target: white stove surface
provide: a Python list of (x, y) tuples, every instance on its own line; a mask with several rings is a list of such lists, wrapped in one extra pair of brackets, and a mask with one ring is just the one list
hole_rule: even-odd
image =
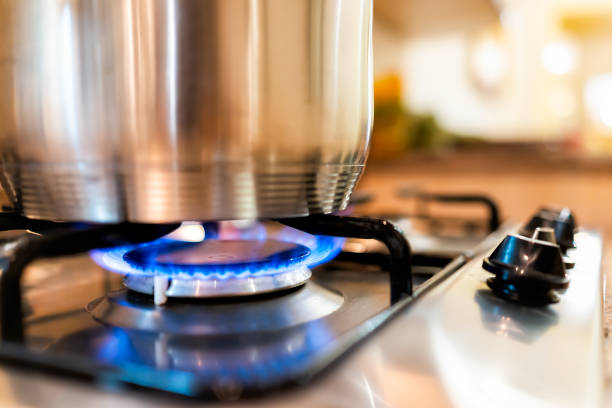
[[(294, 389), (262, 399), (220, 405), (254, 407), (446, 407), (597, 407), (603, 404), (602, 312), (601, 237), (597, 232), (586, 231), (576, 234), (577, 249), (570, 252), (577, 266), (569, 272), (572, 281), (558, 304), (538, 309), (513, 304), (494, 298), (485, 283), (491, 275), (481, 268), (482, 258), (477, 257), (410, 306), (320, 379), (301, 389)], [(143, 391), (118, 391), (21, 370), (0, 366), (0, 406), (5, 407), (175, 407), (208, 405)]]

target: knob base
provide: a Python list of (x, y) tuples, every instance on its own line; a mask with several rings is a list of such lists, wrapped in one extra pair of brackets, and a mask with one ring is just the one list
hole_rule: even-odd
[(560, 302), (560, 298), (556, 291), (552, 289), (543, 287), (534, 287), (530, 285), (526, 285), (516, 282), (508, 281), (497, 278), (489, 278), (486, 282), (488, 286), (496, 295), (509, 301), (529, 306), (540, 307)]

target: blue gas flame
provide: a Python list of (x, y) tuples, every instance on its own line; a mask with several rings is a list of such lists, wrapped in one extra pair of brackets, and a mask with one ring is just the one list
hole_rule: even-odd
[[(142, 244), (116, 247), (95, 250), (90, 252), (92, 259), (99, 265), (107, 270), (126, 275), (140, 274), (149, 276), (163, 274), (180, 279), (220, 279), (243, 278), (249, 276), (270, 276), (283, 273), (292, 269), (305, 266), (311, 268), (333, 259), (341, 250), (344, 242), (344, 238), (324, 236), (315, 236), (289, 227), (277, 228), (272, 228), (261, 223), (239, 224), (224, 224), (224, 229), (214, 238), (207, 237), (204, 229), (198, 224), (189, 223), (184, 225), (173, 233), (154, 241)], [(154, 250), (161, 248), (184, 247), (191, 245), (195, 245), (205, 239), (225, 239), (262, 240), (271, 239), (296, 244), (309, 250), (298, 256), (294, 253), (288, 252), (288, 256), (276, 256), (265, 262), (243, 263), (229, 266), (225, 265), (214, 266), (208, 265), (200, 269), (191, 265), (187, 265), (160, 263), (144, 263), (128, 262), (125, 255), (137, 249)]]

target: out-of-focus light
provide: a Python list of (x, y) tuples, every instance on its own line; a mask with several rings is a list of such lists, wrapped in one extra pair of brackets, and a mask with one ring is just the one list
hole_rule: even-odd
[(571, 117), (575, 114), (577, 106), (575, 93), (570, 86), (561, 84), (553, 87), (549, 90), (548, 97), (548, 102), (549, 106), (556, 118), (563, 119)]
[(245, 229), (250, 228), (257, 224), (257, 221), (253, 219), (246, 219), (244, 220), (238, 220), (228, 221), (228, 223), (236, 228), (241, 229)]
[(523, 14), (516, 8), (504, 7), (500, 14), (500, 21), (503, 27), (507, 30), (514, 30), (518, 31), (524, 28), (525, 24), (525, 19)]
[(505, 47), (493, 38), (482, 39), (475, 47), (472, 58), (472, 66), (475, 74), (480, 82), (486, 87), (495, 87), (503, 80), (508, 70), (508, 56)]
[(577, 58), (575, 49), (569, 44), (562, 42), (552, 42), (543, 47), (541, 54), (541, 61), (545, 69), (551, 73), (558, 75), (564, 75), (570, 73), (575, 67)]
[(204, 240), (205, 236), (205, 232), (203, 227), (201, 223), (195, 222), (183, 222), (180, 227), (168, 235), (167, 238), (179, 241), (192, 242), (200, 242)]
[(612, 129), (612, 74), (605, 74), (592, 77), (587, 80), (584, 90), (584, 102), (590, 117), (597, 122), (599, 122)]

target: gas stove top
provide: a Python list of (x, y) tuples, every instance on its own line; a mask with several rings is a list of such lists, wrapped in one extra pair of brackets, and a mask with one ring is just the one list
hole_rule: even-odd
[[(211, 224), (187, 223), (155, 241), (105, 246), (108, 231), (91, 235), (76, 226), (79, 254), (63, 256), (67, 251), (54, 249), (74, 241), (75, 235), (52, 232), (62, 243), (43, 248), (44, 259), (33, 261), (26, 269), (21, 286), (24, 297), (7, 296), (8, 288), (16, 288), (6, 272), (20, 258), (10, 257), (24, 240), (37, 239), (22, 231), (2, 232), (4, 261), (1, 359), (5, 364), (0, 376), (23, 367), (64, 379), (50, 393), (95, 393), (101, 398), (156, 404), (181, 403), (169, 395), (245, 403), (357, 406), (361, 404), (398, 406), (410, 400), (419, 405), (487, 406), (511, 401), (554, 406), (601, 403), (601, 237), (595, 232), (582, 230), (574, 235), (569, 249), (544, 240), (544, 232), (554, 241), (565, 229), (554, 223), (499, 225), (495, 210), (483, 225), (467, 220), (460, 222), (422, 216), (386, 216), (394, 222), (355, 217), (320, 216), (263, 223), (227, 222)], [(542, 264), (554, 265), (557, 248), (564, 280), (571, 282), (562, 288)], [(498, 253), (511, 254), (507, 240), (527, 242), (520, 261)], [(44, 392), (37, 396), (14, 392), (7, 402), (26, 405), (45, 396)], [(114, 392), (90, 390), (78, 379), (91, 381)], [(158, 401), (150, 399), (150, 391), (168, 395)], [(542, 262), (542, 249), (554, 251)], [(10, 380), (20, 384), (19, 370)], [(490, 270), (487, 262), (504, 268)], [(103, 248), (80, 252), (88, 246)], [(404, 227), (401, 234), (392, 224)]]

